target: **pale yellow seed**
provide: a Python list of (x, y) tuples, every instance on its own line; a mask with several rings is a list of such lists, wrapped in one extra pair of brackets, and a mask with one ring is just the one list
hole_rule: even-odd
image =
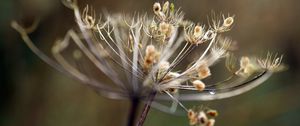
[(205, 89), (205, 85), (202, 81), (198, 80), (196, 80), (192, 82), (193, 86), (199, 91), (203, 91)]
[(194, 36), (197, 38), (201, 36), (203, 32), (203, 31), (202, 27), (197, 25), (196, 27), (195, 25), (194, 32)]
[(207, 126), (214, 126), (215, 122), (215, 119), (209, 119), (206, 125)]
[(162, 21), (159, 25), (159, 29), (162, 35), (165, 35), (165, 37), (169, 38), (172, 34), (174, 27), (173, 25), (163, 22)]
[(215, 110), (211, 110), (211, 109), (207, 111), (206, 114), (212, 117), (217, 117), (218, 116), (218, 112)]
[(151, 53), (155, 53), (156, 51), (155, 47), (153, 46), (155, 45), (148, 45), (146, 48), (146, 55), (150, 55)]
[(168, 31), (167, 31), (165, 35), (166, 35), (167, 38), (171, 37), (171, 36), (173, 32), (174, 26), (173, 25), (169, 25)]
[(195, 117), (196, 115), (196, 114), (193, 110), (189, 109), (188, 112), (188, 118), (191, 119)]
[(200, 79), (202, 79), (206, 78), (211, 75), (211, 74), (210, 70), (206, 64), (201, 65), (198, 69), (198, 75)]
[(144, 66), (143, 66), (146, 72), (150, 67), (151, 67), (153, 63), (155, 63), (158, 56), (158, 53), (153, 45), (148, 45), (146, 48), (144, 60)]
[(247, 66), (250, 62), (250, 61), (249, 57), (244, 56), (244, 57), (241, 58), (240, 63), (240, 67), (242, 68), (246, 68)]
[(163, 13), (164, 13), (168, 12), (166, 11), (169, 10), (169, 3), (170, 2), (166, 1), (163, 6)]
[(229, 27), (233, 24), (234, 20), (234, 18), (232, 17), (228, 17), (224, 20), (223, 25), (225, 27)]
[(188, 110), (188, 117), (190, 125), (195, 125), (197, 122), (197, 117), (196, 113), (192, 110), (190, 110), (192, 109)]
[(199, 111), (198, 118), (197, 116), (199, 124), (202, 125), (203, 125), (207, 124), (208, 120), (207, 116), (206, 115), (202, 110), (200, 113)]
[(161, 7), (160, 3), (156, 2), (155, 4), (154, 2), (153, 9), (154, 13), (157, 14), (161, 11)]
[(197, 123), (197, 118), (194, 118), (189, 120), (190, 125), (196, 125)]
[(161, 22), (159, 25), (159, 30), (164, 34), (166, 34), (168, 32), (170, 25), (164, 22)]
[(255, 66), (251, 64), (248, 64), (244, 69), (243, 73), (247, 75), (250, 75), (254, 73), (255, 71)]

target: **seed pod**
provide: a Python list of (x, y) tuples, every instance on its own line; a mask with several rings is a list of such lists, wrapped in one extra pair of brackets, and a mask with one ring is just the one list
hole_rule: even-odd
[(206, 115), (203, 111), (202, 111), (198, 113), (198, 118), (197, 116), (198, 122), (200, 125), (204, 125), (207, 124), (208, 120), (207, 116)]
[(250, 62), (250, 61), (249, 57), (243, 56), (240, 61), (240, 67), (242, 68), (246, 68), (247, 66)]
[(215, 119), (210, 119), (206, 122), (208, 123), (204, 126), (214, 126), (215, 122)]
[(159, 14), (160, 10), (161, 12), (161, 7), (160, 3), (156, 2), (155, 4), (154, 2), (153, 9), (153, 10), (155, 14)]
[(201, 79), (207, 78), (207, 77), (211, 75), (211, 74), (210, 70), (206, 64), (201, 64), (203, 65), (199, 66), (198, 71), (198, 77)]
[(205, 89), (205, 85), (202, 81), (198, 80), (196, 80), (192, 82), (194, 87), (199, 91), (203, 91)]
[(149, 71), (147, 70), (153, 65), (151, 64), (155, 63), (158, 56), (157, 57), (158, 53), (153, 45), (148, 45), (146, 48), (144, 60), (144, 66), (143, 66), (145, 71)]
[(193, 34), (195, 38), (199, 38), (203, 33), (203, 31), (202, 27), (197, 25), (198, 26), (195, 26), (194, 30), (194, 34)]
[(211, 110), (211, 109), (207, 111), (206, 114), (212, 117), (217, 117), (218, 116), (218, 112), (215, 110)]
[(170, 2), (166, 1), (163, 6), (163, 11), (162, 9), (163, 13), (166, 13), (169, 9), (169, 3)]
[(194, 125), (197, 124), (197, 115), (194, 111), (190, 109), (189, 111), (188, 109), (188, 117), (190, 125)]
[(228, 17), (224, 20), (223, 25), (225, 27), (229, 27), (233, 24), (234, 20), (234, 18), (232, 17)]

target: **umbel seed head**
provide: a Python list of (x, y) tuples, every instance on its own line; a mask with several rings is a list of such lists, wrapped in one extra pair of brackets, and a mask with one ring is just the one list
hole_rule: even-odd
[[(91, 7), (87, 6), (81, 11), (75, 0), (64, 0), (63, 3), (74, 12), (75, 20), (78, 28), (72, 28), (66, 34), (64, 39), (57, 40), (54, 44), (51, 50), (53, 55), (52, 58), (46, 55), (43, 51), (39, 50), (29, 37), (29, 35), (32, 31), (24, 28), (15, 21), (11, 23), (12, 27), (20, 33), (27, 46), (40, 58), (59, 71), (93, 88), (100, 94), (109, 98), (116, 99), (136, 99), (145, 100), (154, 94), (153, 102), (157, 103), (152, 107), (171, 113), (178, 112), (173, 110), (174, 108), (169, 109), (160, 103), (160, 101), (173, 101), (172, 106), (179, 105), (181, 110), (187, 112), (189, 120), (191, 125), (212, 126), (215, 122), (214, 118), (219, 114), (215, 111), (208, 111), (204, 110), (196, 111), (189, 111), (180, 101), (201, 101), (227, 98), (241, 94), (256, 87), (266, 80), (275, 72), (282, 70), (282, 56), (268, 54), (266, 58), (244, 57), (240, 58), (240, 69), (235, 69), (234, 59), (227, 63), (226, 67), (230, 68), (228, 78), (220, 81), (208, 81), (205, 85), (203, 82), (210, 76), (218, 76), (209, 70), (217, 63), (223, 65), (219, 61), (234, 53), (230, 48), (232, 40), (227, 37), (219, 37), (223, 33), (229, 31), (233, 26), (234, 20), (234, 16), (223, 16), (225, 15), (214, 16), (207, 25), (200, 25), (184, 18), (184, 13), (179, 9), (175, 8), (174, 4), (167, 1), (162, 4), (157, 2), (153, 4), (153, 14), (148, 14), (131, 16), (119, 14), (113, 14), (105, 13), (103, 17), (97, 17), (95, 12)], [(106, 78), (110, 78), (111, 82), (107, 83), (90, 73), (95, 73), (94, 70), (99, 70)], [(82, 68), (96, 68), (91, 72)], [(219, 74), (223, 75), (229, 72), (224, 72)], [(223, 69), (216, 71), (223, 72)]]

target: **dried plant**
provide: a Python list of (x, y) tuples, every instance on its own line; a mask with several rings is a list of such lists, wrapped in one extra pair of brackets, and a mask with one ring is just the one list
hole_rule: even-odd
[[(173, 113), (178, 104), (187, 114), (190, 125), (209, 126), (213, 126), (217, 115), (216, 110), (199, 108), (188, 109), (182, 103), (182, 101), (213, 100), (226, 98), (241, 94), (261, 84), (274, 73), (282, 69), (282, 56), (268, 54), (266, 58), (244, 57), (241, 58), (239, 68), (235, 65), (237, 58), (234, 57), (232, 51), (234, 47), (230, 38), (220, 36), (221, 33), (229, 31), (232, 27), (234, 22), (234, 16), (214, 15), (207, 26), (184, 19), (184, 15), (180, 9), (176, 9), (173, 3), (166, 2), (162, 4), (158, 3), (154, 3), (153, 8), (154, 16), (137, 14), (133, 16), (117, 15), (111, 15), (104, 12), (104, 18), (98, 17), (95, 12), (90, 6), (86, 6), (81, 12), (75, 0), (67, 0), (62, 2), (68, 7), (74, 11), (75, 20), (79, 27), (79, 31), (71, 29), (67, 33), (64, 39), (56, 41), (52, 48), (52, 52), (55, 60), (51, 59), (35, 46), (28, 36), (30, 31), (24, 28), (14, 21), (12, 25), (21, 35), (25, 42), (31, 50), (43, 60), (56, 69), (76, 79), (93, 88), (103, 96), (114, 99), (129, 99), (132, 103), (128, 125), (134, 125), (136, 110), (140, 101), (144, 101), (145, 105), (136, 125), (143, 125), (148, 112), (151, 106), (166, 112)], [(114, 85), (106, 84), (86, 74), (67, 59), (72, 58), (76, 61), (83, 58), (90, 61), (93, 65), (110, 79)], [(204, 79), (214, 74), (209, 70), (213, 65), (221, 59), (225, 59), (225, 66), (231, 74), (226, 80), (213, 84), (204, 83)], [(80, 50), (73, 49), (73, 55), (67, 56), (63, 54), (66, 50), (71, 49), (70, 44), (76, 45)], [(194, 61), (186, 64), (183, 60), (192, 54), (199, 54)], [(165, 100), (173, 102), (171, 107), (164, 106), (157, 101), (164, 101)], [(200, 47), (205, 49), (199, 50)]]

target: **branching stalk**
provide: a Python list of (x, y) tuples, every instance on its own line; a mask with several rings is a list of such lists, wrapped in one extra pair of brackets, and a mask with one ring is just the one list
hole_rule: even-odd
[(142, 126), (144, 123), (150, 109), (152, 103), (154, 99), (157, 92), (155, 91), (153, 91), (149, 94), (147, 102), (144, 106), (142, 113), (139, 118), (139, 120), (136, 126)]

